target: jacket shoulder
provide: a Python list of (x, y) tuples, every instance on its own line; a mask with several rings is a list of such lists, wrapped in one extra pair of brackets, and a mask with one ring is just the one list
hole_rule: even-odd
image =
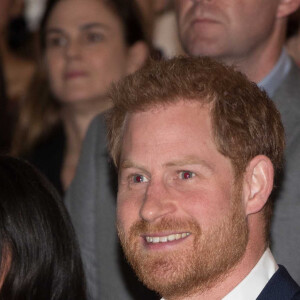
[(256, 300), (296, 300), (300, 299), (300, 288), (298, 285), (289, 274), (285, 267), (279, 264), (279, 268), (271, 278), (261, 293)]

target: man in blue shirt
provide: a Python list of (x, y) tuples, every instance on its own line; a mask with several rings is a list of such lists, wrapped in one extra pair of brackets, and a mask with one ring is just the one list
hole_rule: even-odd
[(280, 111), (286, 134), (287, 144), (285, 155), (285, 168), (281, 179), (278, 183), (279, 188), (275, 192), (275, 208), (271, 233), (271, 248), (277, 261), (287, 266), (290, 272), (297, 282), (300, 282), (300, 258), (299, 254), (300, 242), (300, 187), (299, 182), (300, 172), (300, 73), (297, 66), (287, 54), (284, 48), (287, 22), (289, 15), (299, 8), (299, 0), (262, 1), (258, 0), (253, 1), (203, 0), (177, 0), (176, 5), (180, 36), (184, 49), (189, 55), (198, 56), (209, 56), (230, 65), (234, 65), (239, 70), (246, 74), (250, 80), (255, 82), (268, 93)]

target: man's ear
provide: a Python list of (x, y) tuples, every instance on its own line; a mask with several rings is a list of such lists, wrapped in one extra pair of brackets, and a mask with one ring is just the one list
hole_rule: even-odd
[(300, 0), (280, 0), (277, 11), (277, 18), (281, 18), (286, 17), (295, 12), (300, 6)]
[(267, 201), (271, 193), (273, 188), (274, 170), (273, 165), (269, 158), (263, 155), (258, 155), (251, 160), (247, 167), (244, 179), (245, 210), (247, 216), (259, 212), (263, 208)]
[(149, 48), (146, 43), (142, 41), (138, 41), (129, 48), (128, 60), (127, 67), (127, 75), (133, 73), (143, 66), (149, 56)]

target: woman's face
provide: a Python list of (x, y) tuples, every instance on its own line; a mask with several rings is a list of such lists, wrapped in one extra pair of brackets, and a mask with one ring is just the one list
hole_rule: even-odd
[(106, 97), (108, 89), (111, 83), (118, 80), (127, 74), (130, 62), (130, 50), (126, 44), (124, 37), (122, 25), (118, 17), (104, 4), (102, 0), (61, 0), (54, 8), (50, 16), (46, 25), (46, 44), (45, 57), (47, 70), (51, 89), (54, 95), (63, 103), (72, 103), (84, 101), (97, 101)]

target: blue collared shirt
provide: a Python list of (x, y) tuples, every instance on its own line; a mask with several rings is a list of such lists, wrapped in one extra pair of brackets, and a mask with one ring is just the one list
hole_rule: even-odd
[(258, 86), (264, 89), (267, 93), (270, 98), (271, 98), (275, 95), (274, 94), (277, 89), (281, 84), (290, 70), (292, 65), (292, 61), (284, 48), (283, 50), (278, 61), (271, 71), (263, 80), (258, 83)]

